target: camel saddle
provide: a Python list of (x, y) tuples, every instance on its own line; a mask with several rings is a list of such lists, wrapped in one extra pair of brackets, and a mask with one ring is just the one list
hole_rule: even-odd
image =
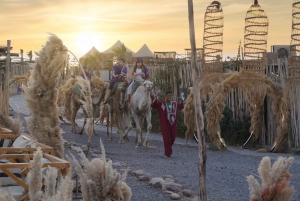
[(76, 95), (81, 95), (81, 89), (80, 85), (75, 85), (73, 88), (73, 93), (78, 94)]
[[(111, 91), (111, 95), (112, 95), (116, 92), (117, 88), (119, 91), (120, 89), (118, 89), (118, 88), (121, 83), (122, 85), (122, 82), (116, 82), (113, 87)], [(123, 92), (124, 92), (124, 91), (123, 90)]]
[(140, 85), (144, 82), (142, 81), (134, 81), (132, 88), (131, 95), (133, 95), (133, 94), (137, 89), (139, 86), (142, 86)]

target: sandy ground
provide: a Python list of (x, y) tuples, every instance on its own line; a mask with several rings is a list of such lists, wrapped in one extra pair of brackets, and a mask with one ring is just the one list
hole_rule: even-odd
[[(102, 125), (95, 125), (98, 136), (93, 137), (91, 145), (92, 152), (90, 154), (91, 157), (94, 151), (100, 151), (99, 142), (101, 137), (106, 151), (107, 156), (115, 162), (119, 162), (122, 166), (118, 168), (120, 170), (128, 167), (133, 170), (143, 170), (154, 176), (162, 177), (167, 174), (172, 175), (178, 183), (182, 184), (186, 188), (193, 189), (197, 194), (198, 188), (198, 170), (197, 166), (198, 154), (197, 144), (191, 141), (188, 145), (184, 145), (184, 139), (177, 138), (173, 150), (173, 155), (169, 160), (164, 157), (164, 153), (161, 135), (152, 133), (151, 135), (150, 145), (156, 147), (151, 149), (147, 148), (135, 148), (134, 141), (134, 130), (130, 134), (130, 141), (123, 144), (118, 144), (118, 135), (114, 133), (114, 140), (109, 141), (105, 131), (106, 127)], [(248, 184), (245, 177), (252, 174), (258, 175), (257, 170), (259, 162), (263, 156), (271, 156), (272, 162), (280, 156), (289, 157), (289, 154), (257, 153), (254, 151), (241, 149), (238, 147), (229, 147), (229, 150), (221, 152), (217, 151), (207, 150), (207, 188), (208, 200), (213, 201), (243, 201), (249, 200), (249, 195)], [(132, 201), (172, 200), (168, 196), (159, 190), (149, 187), (148, 182), (137, 181), (137, 179), (129, 174), (126, 181), (133, 191)], [(296, 191), (292, 200), (296, 201), (300, 200), (300, 176), (299, 172), (300, 166), (300, 156), (294, 156), (295, 160), (289, 172), (294, 176), (291, 179), (291, 185), (294, 185)], [(64, 139), (74, 143), (79, 146), (87, 144), (87, 134), (81, 135), (70, 133), (70, 125), (61, 123), (61, 128), (65, 133), (62, 134)], [(14, 110), (19, 110), (22, 119), (29, 114), (25, 107), (23, 99), (21, 95), (10, 97), (10, 104)], [(80, 111), (76, 123), (80, 126), (83, 120)]]

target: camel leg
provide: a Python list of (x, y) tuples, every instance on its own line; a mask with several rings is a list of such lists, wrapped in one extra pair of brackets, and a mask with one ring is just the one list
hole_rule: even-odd
[(83, 107), (84, 117), (84, 122), (82, 127), (79, 133), (81, 136), (83, 133), (83, 131), (85, 126), (87, 122), (88, 115), (84, 108)]
[(131, 119), (130, 111), (126, 110), (125, 113), (125, 118), (124, 116), (127, 128), (126, 132), (125, 133), (124, 139), (128, 141), (129, 141), (128, 134), (132, 128)]
[(139, 133), (141, 132), (141, 128), (139, 118), (134, 112), (132, 115), (134, 119), (136, 126), (136, 137), (135, 141), (136, 147), (142, 146), (141, 138), (139, 138)]
[(140, 116), (139, 117), (139, 122), (140, 128), (139, 137), (140, 141), (139, 139), (140, 143), (141, 144), (142, 144), (143, 138), (143, 129), (144, 115)]
[(119, 143), (124, 143), (124, 139), (125, 135), (124, 129), (123, 114), (120, 112), (118, 112), (117, 115), (117, 119), (118, 123), (117, 121), (118, 129), (118, 133), (120, 136)]
[(75, 122), (77, 111), (79, 110), (80, 106), (80, 105), (75, 102), (74, 97), (73, 95), (72, 102), (72, 107), (71, 122), (71, 128), (72, 126), (71, 131), (72, 132), (76, 134), (77, 134), (76, 126), (76, 122)]
[(113, 115), (112, 112), (109, 112), (108, 117), (109, 120), (110, 118), (109, 124), (110, 128), (110, 132), (108, 133), (109, 139), (109, 140), (113, 140), (112, 133), (113, 119), (112, 120)]
[(147, 128), (147, 133), (143, 144), (145, 145), (143, 146), (149, 147), (149, 134), (152, 128), (151, 119), (151, 110), (149, 110), (146, 114)]
[(107, 136), (109, 136), (109, 127), (110, 123), (111, 119), (110, 121), (110, 115), (108, 111), (107, 112), (106, 122), (107, 130)]
[(93, 111), (93, 115), (92, 119), (93, 125), (92, 124), (93, 128), (93, 135), (98, 136), (95, 130), (95, 126), (94, 122), (95, 118), (95, 113)]

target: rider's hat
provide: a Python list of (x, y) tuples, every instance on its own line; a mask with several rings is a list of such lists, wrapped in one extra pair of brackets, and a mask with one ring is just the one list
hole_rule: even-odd
[(139, 56), (136, 60), (142, 63), (143, 63), (143, 59), (140, 57)]

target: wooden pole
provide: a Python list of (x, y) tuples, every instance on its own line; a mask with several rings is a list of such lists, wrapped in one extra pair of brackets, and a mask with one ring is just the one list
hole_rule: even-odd
[(21, 75), (25, 74), (24, 65), (23, 53), (23, 49), (20, 49), (21, 57), (21, 63), (20, 67), (21, 69), (20, 68), (18, 73)]
[(6, 90), (8, 90), (9, 82), (9, 77), (10, 61), (11, 58), (10, 57), (11, 41), (9, 40), (7, 40), (7, 51), (6, 66), (6, 76), (5, 74), (6, 80), (5, 82), (6, 86)]
[(204, 127), (203, 114), (201, 105), (200, 92), (199, 82), (199, 78), (197, 74), (197, 66), (196, 43), (195, 38), (194, 19), (193, 4), (193, 0), (188, 0), (188, 6), (189, 28), (190, 33), (191, 55), (191, 64), (193, 75), (193, 91), (194, 95), (195, 115), (196, 125), (197, 129), (198, 141), (198, 147), (199, 151), (198, 160), (199, 182), (199, 200), (203, 201), (207, 201), (206, 184), (206, 150), (204, 132)]
[(11, 41), (9, 40), (7, 40), (7, 52), (6, 65), (5, 74), (4, 87), (2, 103), (2, 111), (5, 116), (9, 116), (9, 78), (10, 60), (11, 59), (10, 57)]

